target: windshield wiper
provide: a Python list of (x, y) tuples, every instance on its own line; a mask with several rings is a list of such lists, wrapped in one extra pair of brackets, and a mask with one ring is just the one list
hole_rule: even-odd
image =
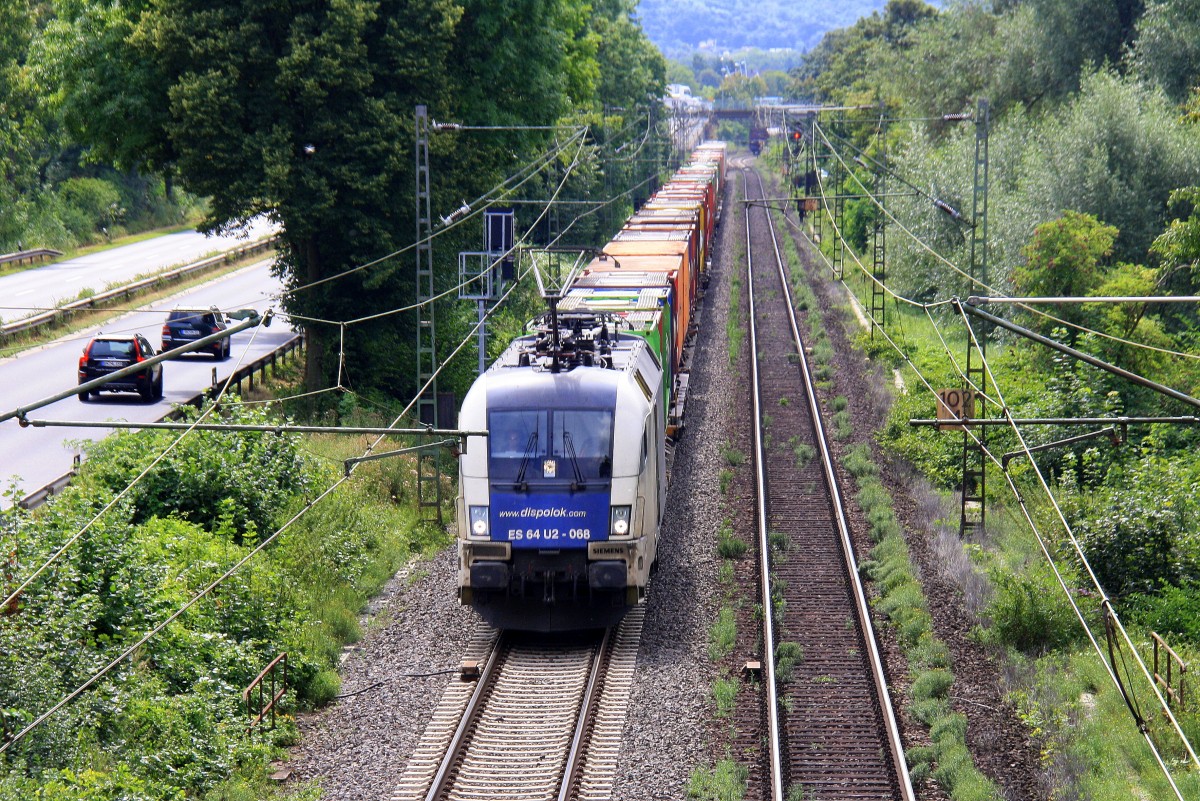
[(514, 491), (528, 491), (528, 485), (525, 480), (525, 476), (531, 456), (533, 455), (538, 439), (538, 434), (535, 429), (531, 434), (528, 441), (514, 486)]
[(571, 490), (586, 489), (586, 485), (583, 478), (578, 462), (576, 452), (573, 445), (573, 441), (569, 432), (563, 431), (563, 437), (564, 445), (572, 464), (575, 480), (571, 485)]

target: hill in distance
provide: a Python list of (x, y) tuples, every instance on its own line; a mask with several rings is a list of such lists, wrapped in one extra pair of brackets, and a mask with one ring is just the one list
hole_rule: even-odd
[(638, 13), (647, 36), (670, 58), (681, 58), (696, 50), (733, 51), (745, 48), (807, 50), (816, 45), (827, 31), (852, 25), (857, 19), (883, 9), (887, 0), (755, 0), (640, 0)]

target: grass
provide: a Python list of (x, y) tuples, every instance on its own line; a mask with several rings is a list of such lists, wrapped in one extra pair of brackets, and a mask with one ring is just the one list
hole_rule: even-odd
[(709, 656), (712, 661), (717, 662), (731, 654), (736, 642), (737, 631), (735, 610), (729, 606), (723, 606), (718, 613), (718, 617), (710, 632), (708, 651)]
[[(876, 546), (859, 569), (874, 580), (880, 593), (875, 609), (889, 619), (908, 662), (912, 684), (910, 714), (931, 727), (931, 751), (914, 753), (915, 779), (921, 782), (932, 775), (955, 801), (970, 801), (999, 798), (998, 790), (975, 768), (965, 742), (965, 725), (961, 727), (947, 700), (953, 684), (948, 649), (935, 638), (921, 586), (917, 580), (899, 522), (895, 518), (890, 495), (882, 485), (868, 444), (851, 447), (844, 465), (858, 483), (857, 499), (870, 527), (870, 535)], [(834, 374), (832, 363), (835, 354), (819, 314), (810, 314), (808, 322), (813, 341), (814, 378), (821, 384), (831, 384)], [(831, 401), (833, 436), (846, 442), (854, 434), (846, 397), (838, 396)], [(832, 681), (832, 677), (818, 676), (815, 681)]]
[(716, 706), (715, 717), (720, 718), (727, 718), (732, 714), (735, 707), (736, 697), (739, 687), (737, 680), (726, 678), (719, 678), (713, 682), (712, 691)]
[(795, 667), (803, 660), (803, 649), (797, 642), (781, 642), (775, 648), (775, 671), (777, 680), (782, 683), (790, 682), (793, 676)]
[(743, 558), (749, 549), (748, 544), (743, 540), (735, 536), (730, 526), (724, 525), (718, 530), (718, 553), (724, 560), (735, 560)]
[(730, 466), (735, 467), (745, 464), (746, 456), (738, 450), (732, 447), (729, 443), (725, 443), (721, 448), (721, 453), (722, 457)]
[(796, 466), (801, 469), (808, 465), (816, 454), (815, 448), (807, 443), (800, 441), (799, 437), (794, 436), (789, 440), (796, 462)]
[(727, 756), (710, 769), (702, 767), (696, 769), (689, 779), (686, 790), (687, 798), (702, 801), (740, 801), (745, 797), (748, 768)]
[(742, 343), (746, 333), (745, 327), (742, 323), (741, 306), (740, 298), (742, 285), (740, 278), (735, 276), (731, 279), (729, 302), (729, 314), (727, 319), (726, 330), (728, 342), (728, 355), (729, 363), (732, 367), (737, 364), (742, 348)]

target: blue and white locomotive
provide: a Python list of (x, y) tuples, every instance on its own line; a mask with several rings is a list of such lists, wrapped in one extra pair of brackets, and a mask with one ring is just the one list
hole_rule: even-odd
[(489, 623), (504, 628), (545, 631), (610, 626), (644, 597), (656, 551), (666, 489), (664, 439), (663, 366), (645, 339), (619, 331), (623, 322), (608, 314), (583, 313), (548, 314), (532, 326), (537, 332), (517, 339), (472, 386), (462, 405), (458, 424), (465, 430), (487, 430), (488, 436), (470, 437), (460, 460), (460, 484), (458, 502), (460, 600), (475, 607)]
[(625, 223), (621, 233), (577, 273), (573, 266), (557, 291), (547, 292), (540, 272), (534, 271), (551, 311), (534, 321), (476, 381), (460, 409), (459, 428), (488, 434), (469, 437), (459, 461), (459, 595), (489, 622), (502, 628), (548, 631), (609, 626), (645, 598), (650, 572), (656, 561), (666, 493), (666, 439), (680, 432), (687, 382), (684, 352), (717, 218), (725, 167), (725, 143), (707, 142), (696, 148), (688, 162)]

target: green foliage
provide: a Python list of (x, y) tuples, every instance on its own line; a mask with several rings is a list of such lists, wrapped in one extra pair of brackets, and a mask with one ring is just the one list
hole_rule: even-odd
[[(222, 523), (235, 543), (253, 540), (258, 532), (266, 532), (291, 495), (303, 492), (313, 482), (313, 472), (294, 434), (206, 432), (202, 435), (179, 438), (173, 432), (158, 432), (135, 436), (118, 434), (88, 446), (90, 458), (98, 462), (88, 476), (97, 491), (116, 492), (127, 484), (176, 438), (178, 443), (161, 462), (138, 483), (128, 497), (134, 506), (133, 522), (174, 514), (210, 528)], [(263, 424), (270, 418), (262, 408), (235, 406), (227, 415), (228, 423)]]
[(720, 718), (727, 718), (732, 714), (735, 706), (738, 689), (738, 681), (727, 678), (720, 678), (714, 681), (712, 690), (716, 706), (715, 717)]
[(745, 795), (747, 778), (749, 772), (747, 767), (727, 757), (719, 762), (711, 769), (700, 767), (693, 772), (687, 784), (687, 798), (703, 801), (742, 801)]
[(721, 448), (721, 453), (722, 457), (730, 466), (735, 467), (739, 466), (745, 463), (746, 458), (745, 454), (734, 448), (729, 443), (725, 443)]
[(1175, 636), (1200, 647), (1200, 616), (1196, 613), (1200, 606), (1200, 585), (1190, 583), (1184, 586), (1164, 585), (1154, 594), (1134, 594), (1127, 598), (1124, 608), (1129, 609), (1129, 617), (1141, 625), (1164, 636)]
[(853, 424), (848, 410), (837, 411), (833, 416), (833, 434), (834, 438), (842, 441), (847, 440), (853, 435)]
[(749, 128), (744, 124), (735, 120), (730, 120), (726, 119), (719, 121), (717, 129), (717, 138), (721, 140), (737, 144), (748, 144), (749, 138)]
[(1020, 292), (1035, 296), (1075, 296), (1088, 295), (1099, 285), (1101, 276), (1100, 269), (1102, 260), (1111, 255), (1118, 232), (1115, 227), (1103, 224), (1092, 215), (1066, 210), (1061, 217), (1037, 226), (1032, 240), (1025, 250), (1026, 265), (1013, 270), (1013, 283)]
[[(0, 798), (91, 798), (264, 797), (272, 738), (247, 737), (241, 690), (281, 650), (289, 654), (289, 679), (283, 714), (329, 701), (338, 691), (337, 663), (342, 645), (359, 637), (357, 616), (364, 603), (425, 540), (414, 532), (414, 513), (394, 505), (387, 480), (368, 480), (345, 485), (162, 630), (93, 689), (34, 730), (0, 761)], [(193, 492), (135, 491), (87, 529), (50, 570), (24, 590), (15, 613), (0, 616), (0, 726), (10, 730), (33, 719), (245, 557), (253, 545), (306, 503), (307, 491), (331, 479), (291, 436), (217, 435), (193, 433), (170, 458), (185, 454), (197, 470), (207, 463), (224, 463), (233, 478), (265, 496), (243, 495), (259, 508), (239, 511), (216, 490), (199, 505)], [(35, 513), (11, 511), (0, 516), (0, 552), (18, 577), (38, 565), (89, 522), (121, 476), (132, 477), (164, 443), (156, 433), (144, 432), (114, 438), (88, 458), (76, 482)], [(258, 413), (234, 411), (235, 420), (258, 419)], [(381, 469), (366, 466), (363, 477)]]
[(798, 437), (792, 437), (789, 441), (796, 461), (797, 467), (802, 468), (806, 466), (816, 455), (816, 451), (815, 447), (807, 443), (800, 441)]
[(914, 701), (924, 700), (930, 698), (945, 698), (949, 692), (954, 680), (953, 674), (946, 670), (929, 670), (918, 674), (912, 684), (910, 691)]
[(860, 480), (878, 475), (878, 468), (875, 463), (869, 446), (865, 442), (850, 447), (843, 459), (843, 467), (854, 477)]
[(736, 618), (734, 610), (730, 607), (724, 606), (718, 611), (718, 617), (710, 633), (708, 653), (711, 660), (715, 662), (723, 659), (731, 653), (736, 642)]
[(1197, 504), (1200, 490), (1200, 471), (1192, 460), (1148, 456), (1124, 469), (1111, 471), (1104, 487), (1092, 494), (1069, 494), (1065, 506), (1089, 562), (1108, 593), (1118, 597), (1131, 593), (1154, 593), (1162, 584), (1179, 585), (1200, 575), (1200, 508)]
[(749, 547), (745, 541), (734, 535), (732, 528), (728, 526), (722, 526), (718, 532), (718, 554), (724, 559), (740, 559), (744, 557)]
[(1200, 82), (1200, 21), (1195, 3), (1190, 0), (1152, 0), (1146, 4), (1145, 12), (1137, 22), (1137, 35), (1132, 54), (1133, 65), (1141, 76), (1157, 84), (1175, 101), (1181, 102), (1190, 90)]
[(778, 644), (775, 650), (775, 670), (777, 682), (784, 683), (791, 681), (795, 668), (803, 659), (803, 649), (798, 643), (785, 641)]
[(1080, 629), (1074, 613), (1052, 573), (1045, 566), (1031, 565), (1019, 574), (995, 571), (990, 575), (994, 588), (994, 595), (985, 612), (992, 622), (986, 633), (987, 639), (1027, 653), (1043, 651), (1073, 643), (1080, 635)]

